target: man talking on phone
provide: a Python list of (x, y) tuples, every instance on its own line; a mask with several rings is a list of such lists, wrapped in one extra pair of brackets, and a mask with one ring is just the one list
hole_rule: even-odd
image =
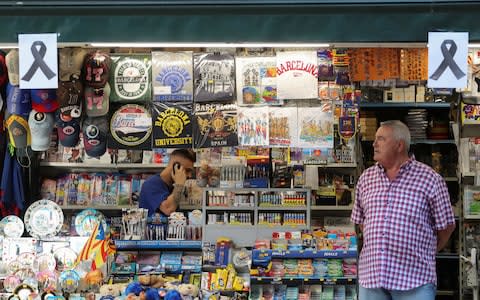
[(170, 155), (170, 160), (167, 166), (158, 174), (150, 176), (143, 184), (140, 192), (139, 203), (139, 207), (148, 209), (148, 217), (158, 213), (168, 216), (177, 209), (185, 194), (185, 183), (187, 179), (192, 177), (196, 156), (192, 149), (176, 149)]

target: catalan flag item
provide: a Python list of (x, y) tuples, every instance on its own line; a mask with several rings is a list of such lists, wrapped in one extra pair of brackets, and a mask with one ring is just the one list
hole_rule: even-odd
[(99, 222), (96, 226), (94, 230), (85, 244), (77, 259), (77, 264), (82, 261), (88, 260), (92, 260), (92, 270), (99, 268), (106, 262), (108, 256), (115, 254), (115, 248), (109, 234), (105, 234), (103, 226)]

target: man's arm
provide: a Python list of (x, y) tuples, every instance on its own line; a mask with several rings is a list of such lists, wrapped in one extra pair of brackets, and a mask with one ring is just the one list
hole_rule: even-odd
[(449, 224), (445, 229), (437, 231), (437, 251), (439, 251), (443, 249), (446, 245), (451, 235), (455, 229), (456, 226), (455, 223), (453, 224)]
[(160, 205), (160, 211), (164, 214), (168, 216), (172, 213), (175, 212), (178, 207), (181, 200), (184, 195), (184, 185), (176, 184), (175, 184), (172, 192)]

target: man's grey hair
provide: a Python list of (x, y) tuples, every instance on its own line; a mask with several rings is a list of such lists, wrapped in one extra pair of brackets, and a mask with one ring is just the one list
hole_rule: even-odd
[(400, 141), (404, 141), (406, 152), (408, 152), (410, 148), (411, 141), (411, 137), (409, 128), (402, 122), (398, 120), (389, 120), (380, 123), (380, 126), (383, 126), (391, 128), (393, 132), (393, 136), (395, 140)]

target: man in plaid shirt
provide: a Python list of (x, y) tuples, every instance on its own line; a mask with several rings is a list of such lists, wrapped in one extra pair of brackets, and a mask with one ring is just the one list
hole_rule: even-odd
[(443, 178), (430, 167), (408, 156), (411, 138), (408, 127), (400, 121), (394, 120), (383, 122), (377, 131), (374, 143), (374, 159), (377, 163), (363, 172), (358, 181), (355, 193), (356, 197), (351, 219), (363, 233), (363, 247), (360, 254), (358, 275), (359, 279), (359, 300), (378, 300), (385, 299), (402, 300), (411, 299), (434, 300), (436, 292), (436, 267), (435, 262), (436, 252), (444, 247), (455, 228), (455, 222), (447, 187)]

